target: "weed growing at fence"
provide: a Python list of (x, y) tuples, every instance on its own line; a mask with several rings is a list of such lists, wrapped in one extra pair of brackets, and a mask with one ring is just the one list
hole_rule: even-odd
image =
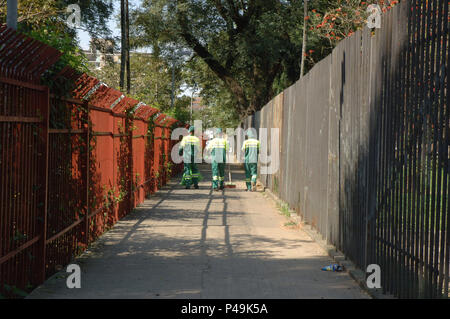
[(284, 203), (277, 203), (277, 207), (280, 212), (280, 214), (286, 217), (290, 217), (291, 215), (290, 211), (289, 206), (288, 204), (283, 202)]

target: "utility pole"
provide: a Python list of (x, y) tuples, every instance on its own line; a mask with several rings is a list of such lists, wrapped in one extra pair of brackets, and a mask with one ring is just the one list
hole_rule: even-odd
[(179, 66), (182, 62), (184, 56), (189, 53), (189, 51), (177, 49), (175, 46), (171, 46), (168, 48), (172, 51), (168, 57), (172, 65), (172, 82), (171, 103), (171, 108), (175, 107), (174, 106), (174, 102), (175, 96), (174, 97), (175, 91), (175, 67)]
[(126, 37), (126, 54), (127, 58), (126, 62), (127, 82), (127, 91), (126, 89), (127, 94), (130, 94), (131, 87), (131, 83), (130, 62), (130, 49), (129, 28), (129, 5), (128, 0), (125, 0), (126, 15), (125, 19)]
[(192, 126), (192, 122), (193, 106), (193, 96), (196, 90), (196, 86), (195, 84), (192, 92), (191, 95), (191, 100), (190, 115), (190, 123)]
[(190, 125), (192, 125), (192, 117), (193, 101), (193, 96), (194, 92), (192, 92), (191, 94), (191, 98), (190, 113)]
[(172, 82), (171, 99), (171, 109), (173, 108), (174, 104), (174, 90), (175, 74), (175, 62), (173, 58), (172, 63)]
[(128, 4), (128, 0), (121, 0), (121, 56), (120, 79), (120, 84), (119, 82), (120, 90), (123, 92), (125, 88), (125, 73), (127, 73), (127, 78), (126, 76), (127, 84), (126, 88), (129, 95), (130, 87), (130, 72), (129, 46), (129, 19)]
[(306, 48), (306, 37), (307, 21), (308, 7), (307, 9), (308, 1), (309, 0), (304, 0), (304, 21), (303, 32), (302, 47), (301, 64), (300, 77), (303, 77), (304, 71), (304, 64)]
[(121, 9), (120, 13), (121, 19), (120, 18), (121, 26), (121, 57), (120, 76), (120, 80), (119, 84), (120, 88), (120, 91), (123, 91), (125, 78), (126, 58), (126, 53), (125, 48), (126, 44), (125, 23), (125, 0), (121, 0)]
[(18, 16), (17, 9), (17, 0), (7, 0), (7, 27), (17, 30), (17, 20)]

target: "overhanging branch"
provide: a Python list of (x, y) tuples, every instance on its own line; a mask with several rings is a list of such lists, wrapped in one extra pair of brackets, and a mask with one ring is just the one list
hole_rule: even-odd
[(226, 86), (235, 97), (239, 105), (239, 108), (245, 108), (248, 104), (244, 91), (240, 84), (235, 80), (227, 69), (221, 65), (217, 59), (198, 41), (198, 39), (193, 36), (189, 30), (189, 25), (186, 17), (183, 12), (177, 11), (177, 19), (179, 24), (181, 28), (180, 34), (181, 36), (187, 44), (208, 66), (225, 84)]

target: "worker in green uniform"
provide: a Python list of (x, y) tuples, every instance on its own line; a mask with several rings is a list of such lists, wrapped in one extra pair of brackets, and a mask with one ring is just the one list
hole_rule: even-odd
[(244, 151), (244, 164), (246, 180), (246, 187), (247, 185), (246, 191), (255, 191), (256, 189), (257, 169), (258, 157), (260, 149), (260, 143), (256, 138), (255, 140), (255, 135), (252, 130), (248, 129), (247, 132), (247, 138), (244, 142), (242, 148), (243, 153)]
[(189, 135), (184, 136), (180, 144), (179, 153), (180, 156), (183, 155), (184, 168), (182, 181), (181, 184), (184, 184), (186, 189), (189, 189), (193, 182), (195, 189), (198, 189), (199, 172), (196, 164), (195, 159), (197, 155), (200, 150), (200, 142), (199, 138), (194, 135), (194, 126), (190, 126), (189, 131)]
[(219, 127), (215, 132), (215, 138), (208, 143), (207, 150), (211, 153), (212, 176), (212, 186), (215, 191), (217, 191), (220, 189), (224, 189), (224, 181), (226, 158), (226, 154), (229, 148), (229, 145), (227, 139), (223, 137), (223, 132)]

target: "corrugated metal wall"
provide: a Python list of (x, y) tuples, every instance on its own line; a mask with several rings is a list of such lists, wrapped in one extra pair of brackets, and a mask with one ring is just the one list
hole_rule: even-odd
[(315, 65), (309, 73), (267, 104), (263, 109), (243, 121), (242, 127), (268, 128), (269, 132), (266, 144), (270, 144), (270, 128), (280, 128), (280, 139), (277, 150), (268, 148), (268, 155), (280, 152), (280, 166), (276, 173), (269, 175), (259, 174), (260, 181), (291, 206), (330, 243), (342, 250), (356, 265), (365, 270), (367, 265), (376, 263), (381, 266), (383, 291), (402, 297), (448, 297), (450, 256), (448, 195), (449, 191), (449, 155), (448, 50), (448, 2), (441, 0), (426, 1), (405, 0), (382, 16), (381, 29), (376, 29), (373, 35), (367, 27), (340, 42), (330, 55)]

